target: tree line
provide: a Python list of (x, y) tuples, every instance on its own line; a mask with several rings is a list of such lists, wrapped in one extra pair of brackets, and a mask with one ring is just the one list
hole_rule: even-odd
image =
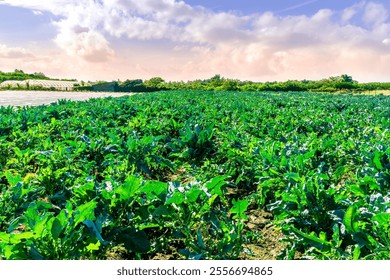
[[(23, 70), (16, 69), (12, 72), (6, 72), (0, 71), (0, 83), (9, 80), (20, 81), (32, 79), (33, 80), (53, 80), (52, 78), (47, 77), (44, 73), (40, 72), (36, 72), (32, 74), (25, 73)], [(64, 81), (76, 81), (76, 79), (60, 79), (59, 80)], [(54, 80), (58, 80), (58, 79), (57, 79)]]
[(170, 90), (180, 90), (233, 91), (300, 91), (323, 92), (362, 92), (382, 90), (390, 90), (390, 83), (378, 82), (364, 83), (360, 83), (347, 74), (342, 75), (316, 81), (310, 80), (291, 80), (280, 82), (264, 82), (242, 81), (235, 79), (222, 78), (221, 75), (216, 75), (208, 79), (200, 80), (201, 79), (186, 82), (182, 81), (166, 82), (161, 77), (157, 77), (144, 81), (140, 79), (132, 80), (127, 80), (123, 82), (118, 82), (117, 91), (143, 92), (147, 91)]
[[(154, 77), (148, 80), (136, 79), (128, 79), (124, 81), (101, 81), (93, 83), (80, 81), (76, 86), (74, 90), (87, 91), (94, 90), (94, 86), (108, 83), (113, 84), (112, 90), (118, 92), (147, 92), (165, 90), (185, 90), (226, 91), (300, 91), (323, 92), (362, 92), (384, 90), (390, 90), (390, 82), (380, 82), (360, 83), (352, 78), (350, 75), (345, 74), (320, 80), (291, 80), (280, 82), (276, 81), (272, 82), (263, 82), (243, 81), (236, 79), (225, 78), (218, 74), (208, 79), (200, 79), (189, 81), (166, 81), (160, 77)], [(0, 82), (7, 80), (46, 79), (51, 79), (42, 73), (25, 74), (22, 70), (15, 69), (15, 71), (7, 73), (0, 71)]]

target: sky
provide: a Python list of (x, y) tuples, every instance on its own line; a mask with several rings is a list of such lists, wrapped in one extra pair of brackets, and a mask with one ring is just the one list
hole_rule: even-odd
[(12, 71), (19, 68), (27, 73), (42, 72), (51, 77), (60, 78), (73, 78), (86, 81), (106, 80), (147, 79), (158, 76), (168, 81), (206, 79), (218, 74), (227, 78), (256, 81), (315, 80), (346, 74), (361, 82), (380, 81), (390, 81), (390, 1), (318, 0), (211, 0), (207, 1), (189, 0), (182, 1), (164, 0), (0, 0), (0, 71)]

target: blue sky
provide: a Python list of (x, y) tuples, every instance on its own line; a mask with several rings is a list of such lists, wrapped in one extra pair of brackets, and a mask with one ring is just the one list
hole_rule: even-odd
[(262, 0), (239, 0), (209, 1), (187, 0), (183, 1), (167, 0), (85, 0), (0, 0), (0, 71), (10, 71), (17, 68), (30, 72), (42, 72), (55, 77), (66, 77), (86, 80), (140, 78), (147, 79), (154, 76), (160, 76), (167, 80), (189, 80), (210, 77), (217, 73), (225, 77), (260, 81), (298, 79), (319, 79), (346, 73), (361, 81), (388, 81), (390, 76), (390, 1), (365, 1), (345, 0), (341, 1), (291, 0), (276, 1)]
[(185, 2), (191, 5), (198, 5), (203, 6), (215, 11), (233, 11), (240, 12), (244, 14), (260, 13), (264, 12), (271, 11), (277, 14), (284, 15), (288, 14), (291, 15), (314, 14), (320, 9), (326, 8), (340, 10), (344, 9), (356, 3), (356, 0), (330, 0), (326, 1), (314, 0), (276, 0), (272, 1), (268, 0), (227, 0), (223, 1), (213, 0), (206, 1), (192, 0), (185, 0)]

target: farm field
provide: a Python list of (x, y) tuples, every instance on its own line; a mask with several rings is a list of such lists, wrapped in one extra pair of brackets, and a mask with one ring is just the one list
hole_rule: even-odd
[(314, 93), (166, 91), (114, 98), (98, 98), (81, 102), (61, 100), (54, 104), (31, 107), (0, 107), (0, 259), (320, 259), (346, 260), (351, 259), (390, 259), (390, 97), (383, 95), (338, 95)]

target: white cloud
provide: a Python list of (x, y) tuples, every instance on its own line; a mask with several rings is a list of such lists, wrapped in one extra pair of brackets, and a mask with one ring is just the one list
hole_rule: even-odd
[(341, 18), (341, 22), (343, 23), (347, 23), (359, 13), (359, 11), (363, 11), (366, 4), (366, 2), (365, 1), (361, 1), (351, 6), (346, 8), (342, 11)]
[(367, 24), (371, 24), (376, 25), (384, 23), (387, 19), (388, 17), (388, 13), (385, 7), (381, 4), (369, 2), (365, 7), (365, 9), (363, 19)]
[[(390, 27), (388, 20), (388, 12), (384, 5), (368, 1), (362, 1), (340, 12), (323, 9), (313, 15), (291, 16), (279, 16), (270, 12), (243, 16), (227, 12), (214, 12), (198, 6), (193, 7), (182, 1), (166, 0), (102, 0), (98, 1), (60, 0), (45, 1), (41, 0), (5, 0), (0, 3), (27, 8), (37, 12), (49, 12), (57, 16), (53, 23), (58, 32), (53, 40), (66, 55), (82, 59), (78, 66), (82, 69), (88, 69), (89, 62), (100, 62), (92, 68), (96, 71), (107, 69), (109, 64), (118, 63), (111, 73), (118, 75), (120, 70), (134, 69), (134, 74), (140, 73), (146, 76), (155, 73), (171, 79), (184, 78), (210, 75), (217, 73), (228, 76), (241, 78), (262, 79), (305, 78), (308, 74), (321, 77), (339, 72), (344, 73), (365, 73), (373, 69), (365, 64), (376, 60), (379, 65), (372, 70), (377, 74), (384, 76), (389, 73), (388, 54)], [(158, 44), (159, 40), (171, 42), (171, 50), (167, 48), (158, 52), (150, 44)], [(119, 48), (113, 43), (117, 41), (129, 46)], [(132, 44), (142, 44), (148, 47), (135, 49)], [(352, 23), (361, 21), (367, 24), (360, 26)], [(0, 48), (0, 57), (5, 57), (5, 52)], [(316, 1), (307, 1), (302, 4), (309, 4)]]
[(7, 59), (19, 59), (29, 57), (33, 57), (32, 53), (29, 53), (26, 49), (22, 48), (8, 47), (8, 46), (4, 44), (0, 44), (0, 58)]
[(32, 11), (34, 15), (39, 16), (40, 16), (44, 14), (40, 11), (34, 10)]
[(69, 54), (68, 55), (81, 57), (88, 61), (93, 62), (103, 62), (109, 60), (110, 56), (114, 55), (114, 51), (109, 47), (108, 42), (101, 34), (95, 31), (78, 32), (74, 32), (74, 29), (67, 29), (63, 31), (56, 37), (55, 42)]

